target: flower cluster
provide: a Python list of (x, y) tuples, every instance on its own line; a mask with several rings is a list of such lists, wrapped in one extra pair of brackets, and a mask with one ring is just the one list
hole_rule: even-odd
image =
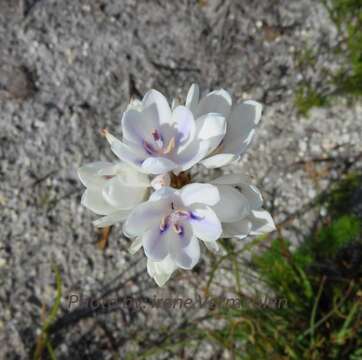
[(122, 140), (118, 139), (104, 129), (103, 133), (119, 160), (115, 163), (97, 162), (83, 166), (78, 171), (80, 179), (86, 188), (82, 198), (82, 204), (95, 213), (103, 216), (93, 223), (99, 228), (122, 222), (124, 235), (133, 239), (130, 251), (134, 253), (142, 247), (147, 258), (147, 271), (159, 286), (163, 286), (177, 268), (192, 269), (200, 259), (200, 240), (209, 250), (218, 251), (218, 239), (225, 237), (242, 239), (250, 235), (260, 235), (275, 230), (274, 223), (269, 213), (262, 209), (263, 200), (259, 191), (245, 175), (239, 174), (226, 175), (203, 182), (193, 182), (190, 169), (199, 164), (207, 168), (218, 168), (240, 158), (251, 142), (262, 113), (262, 105), (254, 101), (246, 101), (233, 105), (230, 94), (224, 90), (213, 91), (200, 98), (198, 85), (191, 85), (184, 105), (179, 105), (174, 101), (171, 106), (163, 95), (154, 89), (147, 92), (143, 99), (131, 101), (122, 118)]

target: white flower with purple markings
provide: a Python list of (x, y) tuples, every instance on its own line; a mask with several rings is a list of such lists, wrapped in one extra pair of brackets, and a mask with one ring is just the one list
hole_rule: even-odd
[(275, 225), (269, 213), (262, 208), (263, 201), (261, 193), (246, 176), (239, 174), (225, 175), (212, 179), (193, 180), (194, 169), (201, 165), (207, 168), (218, 168), (240, 158), (250, 145), (261, 116), (262, 106), (254, 101), (245, 101), (239, 104), (233, 104), (231, 97), (224, 89), (214, 91), (200, 98), (198, 85), (192, 85), (188, 93), (185, 105), (169, 104), (166, 98), (156, 90), (150, 90), (143, 99), (131, 101), (122, 117), (122, 138), (118, 139), (107, 130), (103, 130), (103, 134), (110, 144), (112, 150), (119, 160), (115, 163), (98, 162), (80, 167), (78, 174), (86, 189), (82, 198), (82, 204), (95, 213), (103, 216), (93, 223), (98, 227), (105, 227), (123, 222), (123, 233), (133, 240), (130, 249), (131, 255), (142, 248), (147, 258), (147, 271), (159, 286), (163, 286), (177, 269), (190, 270), (199, 262), (202, 243), (211, 251), (218, 251), (220, 238), (244, 239), (248, 236), (258, 236), (275, 230)]
[(112, 150), (119, 159), (131, 165), (141, 172), (149, 174), (160, 174), (172, 171), (176, 173), (187, 170), (200, 161), (212, 150), (211, 146), (214, 137), (222, 138), (225, 134), (225, 119), (223, 114), (208, 112), (195, 121), (193, 113), (185, 106), (178, 106), (172, 109), (164, 96), (156, 90), (151, 90), (144, 97), (141, 103), (129, 107), (122, 116), (122, 141), (118, 139), (106, 131), (105, 134)]
[(148, 201), (137, 206), (128, 217), (123, 227), (124, 233), (128, 236), (141, 238), (145, 254), (151, 261), (160, 262), (168, 256), (179, 268), (190, 269), (199, 261), (200, 253), (199, 240), (206, 242), (215, 242), (221, 237), (222, 229), (220, 221), (211, 207), (217, 204), (220, 199), (217, 187), (209, 184), (199, 184), (195, 183), (184, 186), (180, 191), (169, 187), (164, 187), (154, 192)]

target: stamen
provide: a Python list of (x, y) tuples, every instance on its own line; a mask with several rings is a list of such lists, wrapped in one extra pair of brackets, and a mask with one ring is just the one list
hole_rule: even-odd
[(169, 224), (168, 223), (168, 216), (164, 216), (161, 220), (160, 225), (160, 231), (163, 232), (166, 230), (167, 230)]
[(152, 135), (155, 142), (160, 149), (162, 149), (164, 144), (163, 139), (161, 134), (157, 129), (153, 129), (152, 131)]
[(152, 155), (157, 152), (152, 146), (152, 145), (147, 142), (144, 139), (143, 144), (143, 146), (147, 153), (151, 155)]
[(190, 217), (190, 212), (185, 210), (178, 210), (174, 213), (177, 215), (183, 217)]
[(174, 150), (176, 146), (176, 142), (175, 137), (172, 137), (167, 146), (165, 150), (163, 150), (164, 155), (165, 154), (169, 154), (170, 153)]
[(204, 218), (205, 217), (196, 214), (192, 212), (190, 214), (191, 219), (196, 220), (203, 220)]
[(178, 224), (173, 224), (173, 230), (179, 235), (183, 235), (184, 230), (182, 226)]
[(155, 141), (161, 140), (161, 136), (160, 132), (156, 129), (153, 129), (152, 131), (152, 135)]

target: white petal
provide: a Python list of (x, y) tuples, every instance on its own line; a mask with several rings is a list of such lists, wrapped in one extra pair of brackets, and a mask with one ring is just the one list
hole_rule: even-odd
[(149, 199), (149, 201), (156, 201), (161, 199), (166, 200), (166, 198), (169, 202), (170, 205), (173, 200), (174, 196), (177, 192), (177, 190), (173, 188), (165, 186), (152, 193)]
[(261, 116), (261, 104), (253, 101), (246, 101), (234, 107), (228, 121), (228, 127), (226, 135), (224, 139), (224, 152), (239, 155), (246, 150), (247, 146), (251, 143), (255, 128), (259, 121)]
[(175, 271), (177, 267), (175, 263), (170, 257), (171, 256), (167, 256), (165, 259), (159, 262), (155, 262), (149, 259), (147, 259), (147, 270), (149, 275), (154, 279), (158, 286), (162, 287), (169, 279), (174, 271)]
[(246, 197), (239, 191), (233, 187), (228, 185), (218, 185), (218, 188), (220, 196), (220, 201), (212, 207), (220, 221), (223, 222), (235, 222), (247, 216), (250, 211), (250, 206), (248, 201)]
[(247, 185), (251, 183), (251, 179), (246, 176), (242, 174), (234, 173), (235, 174), (231, 174), (223, 175), (211, 181), (212, 184), (229, 185), (236, 185), (243, 184)]
[(222, 89), (214, 91), (203, 97), (199, 103), (197, 111), (197, 118), (203, 115), (211, 112), (218, 113), (222, 114), (226, 119), (230, 112), (232, 104), (232, 99), (228, 92)]
[(168, 241), (167, 236), (169, 232), (173, 231), (169, 229), (170, 230), (160, 231), (160, 225), (153, 227), (146, 232), (142, 237), (142, 242), (145, 254), (149, 258), (154, 261), (161, 261), (167, 256), (168, 252)]
[(151, 186), (149, 177), (145, 174), (141, 173), (134, 168), (133, 166), (129, 166), (128, 164), (124, 163), (120, 163), (118, 164), (117, 165), (117, 175), (121, 183), (125, 186), (139, 188), (145, 188)]
[(258, 210), (260, 211), (252, 211), (252, 215), (250, 217), (252, 224), (251, 235), (262, 235), (273, 231), (276, 230), (275, 224), (271, 216), (268, 211), (262, 210)]
[(255, 114), (254, 118), (254, 121), (256, 125), (258, 124), (260, 120), (262, 115), (262, 111), (263, 107), (261, 103), (252, 100), (248, 100), (243, 103), (250, 106), (252, 106), (254, 109)]
[(133, 255), (141, 248), (143, 243), (142, 244), (142, 239), (141, 237), (137, 237), (131, 244), (129, 249), (129, 253), (132, 255)]
[(220, 200), (220, 196), (217, 187), (209, 184), (204, 184), (195, 183), (184, 186), (180, 191), (180, 196), (184, 205), (188, 206), (195, 203), (200, 203), (210, 205), (214, 205)]
[(111, 149), (116, 156), (120, 159), (124, 161), (132, 166), (140, 167), (146, 156), (145, 151), (138, 146), (133, 146), (127, 145), (122, 142), (107, 131), (105, 133), (106, 138), (111, 145)]
[(106, 180), (104, 177), (100, 176), (99, 172), (106, 170), (111, 171), (113, 174), (115, 167), (113, 163), (100, 161), (96, 162), (90, 163), (83, 166), (78, 169), (78, 175), (83, 185), (89, 188), (99, 188), (103, 186)]
[(190, 221), (194, 234), (198, 238), (204, 241), (215, 241), (220, 238), (222, 233), (222, 229), (221, 224), (217, 216), (213, 210), (207, 206), (193, 205), (192, 208), (192, 217)]
[(226, 132), (226, 119), (223, 115), (215, 113), (208, 113), (197, 119), (197, 128), (198, 138), (205, 140), (212, 138), (219, 139), (219, 140), (216, 146), (220, 143)]
[(241, 188), (242, 193), (247, 199), (249, 203), (251, 211), (252, 210), (256, 210), (260, 209), (263, 203), (263, 200), (262, 195), (258, 189), (255, 186), (251, 185), (242, 185)]
[(197, 139), (194, 141), (190, 142), (187, 147), (184, 148), (180, 153), (175, 156), (175, 160), (180, 165), (174, 170), (175, 174), (177, 172), (185, 171), (189, 169), (203, 159), (209, 152), (210, 145), (208, 141), (196, 141)]
[(235, 237), (241, 239), (242, 239), (248, 236), (252, 228), (252, 224), (250, 220), (248, 219), (242, 219), (242, 220), (232, 223), (227, 223), (223, 224), (223, 236), (226, 237)]
[(140, 203), (144, 198), (146, 193), (146, 189), (141, 187), (131, 187), (123, 184), (121, 176), (116, 176), (111, 179), (107, 181), (103, 188), (103, 195), (107, 202), (113, 206), (122, 209), (127, 208), (131, 208)]
[(81, 200), (81, 204), (89, 209), (95, 213), (101, 215), (107, 215), (117, 211), (117, 209), (106, 202), (101, 193), (101, 191), (92, 189), (87, 189), (84, 193)]
[(199, 88), (197, 84), (192, 84), (188, 92), (185, 105), (191, 110), (195, 117), (196, 114), (197, 108), (197, 107), (199, 100)]
[(172, 260), (170, 256), (167, 256), (165, 259), (160, 262), (157, 263), (157, 266), (160, 271), (164, 272), (171, 273), (177, 269), (177, 267), (173, 260)]
[(153, 104), (155, 104), (157, 108), (159, 119), (160, 124), (167, 123), (169, 123), (171, 119), (171, 110), (167, 100), (161, 93), (156, 90), (151, 89), (153, 90), (148, 91), (145, 95), (142, 102), (143, 102), (144, 109), (145, 108)]
[(141, 167), (144, 172), (147, 173), (156, 175), (168, 172), (176, 168), (177, 164), (171, 160), (163, 157), (149, 157), (143, 162)]
[(193, 115), (191, 111), (187, 107), (183, 106), (177, 106), (172, 113), (172, 120), (174, 127), (177, 131), (177, 136), (176, 140), (177, 144), (183, 143), (188, 140), (192, 140), (195, 135), (196, 127)]
[(144, 140), (148, 141), (152, 141), (152, 131), (158, 127), (158, 113), (155, 104), (145, 109), (141, 112), (135, 110), (131, 110), (127, 111), (123, 114), (122, 123), (122, 127), (123, 141), (126, 143), (132, 142), (139, 145), (143, 144)]
[(235, 158), (235, 154), (227, 154), (221, 153), (223, 154), (219, 154), (208, 157), (200, 162), (203, 165), (207, 168), (211, 169), (214, 168), (218, 168), (227, 165), (232, 162)]
[(168, 209), (169, 202), (164, 200), (159, 200), (155, 201), (148, 201), (136, 206), (128, 217), (123, 227), (123, 232), (128, 236), (137, 236), (141, 235), (153, 227), (159, 226), (162, 218), (165, 214)]
[(93, 225), (97, 227), (101, 228), (113, 225), (124, 221), (130, 213), (132, 209), (126, 209), (122, 210), (118, 210), (115, 212), (108, 215), (102, 217), (94, 221), (93, 220)]
[(196, 237), (192, 237), (189, 242), (188, 246), (182, 248), (177, 241), (170, 243), (169, 251), (172, 259), (180, 268), (187, 269), (192, 269), (196, 265), (199, 260), (200, 256), (200, 251), (199, 242)]

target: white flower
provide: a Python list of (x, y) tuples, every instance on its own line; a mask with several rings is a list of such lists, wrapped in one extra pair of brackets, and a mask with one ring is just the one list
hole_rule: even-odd
[(218, 188), (220, 196), (220, 201), (215, 205), (212, 208), (222, 223), (223, 231), (223, 237), (229, 238), (233, 237), (243, 239), (249, 235), (256, 236), (265, 234), (275, 230), (275, 225), (273, 220), (269, 213), (262, 208), (263, 201), (262, 196), (258, 189), (251, 183), (250, 179), (240, 174), (234, 174), (230, 175), (224, 175), (210, 182)]
[(135, 248), (142, 245), (147, 258), (154, 262), (159, 262), (169, 257), (179, 268), (190, 269), (198, 262), (200, 255), (199, 239), (205, 242), (215, 242), (220, 236), (222, 232), (221, 224), (211, 206), (216, 205), (220, 198), (218, 190), (215, 186), (208, 184), (199, 184), (195, 183), (184, 186), (181, 190), (176, 190), (169, 187), (164, 187), (154, 192), (148, 201), (139, 205), (131, 212), (124, 225), (124, 233), (128, 236), (137, 238)]
[[(215, 252), (219, 251), (218, 238), (234, 238), (243, 239), (249, 236), (260, 236), (275, 230), (275, 225), (269, 213), (262, 208), (263, 199), (260, 192), (251, 182), (249, 178), (240, 174), (223, 175), (212, 181), (212, 185), (205, 184), (194, 184), (188, 185), (179, 190), (164, 188), (153, 194), (149, 202), (139, 205), (130, 216), (124, 227), (126, 235), (137, 236), (130, 248), (132, 255), (143, 246), (147, 257), (147, 271), (159, 286), (163, 286), (177, 268), (190, 269), (198, 262), (200, 251), (197, 240), (193, 237), (201, 239), (209, 250)], [(198, 212), (194, 210), (206, 201), (208, 208), (214, 210), (212, 216), (203, 218), (202, 230), (197, 229), (200, 225), (198, 221), (192, 217)], [(191, 208), (184, 205), (180, 200), (189, 198), (193, 199)], [(215, 190), (212, 186), (217, 187), (219, 198), (217, 202)], [(221, 222), (222, 232), (220, 230), (218, 221)], [(187, 234), (191, 241), (184, 238)], [(141, 229), (137, 224), (144, 224)], [(186, 203), (191, 201), (186, 199)], [(176, 204), (180, 205), (176, 209)], [(196, 225), (196, 230), (192, 227)]]
[(227, 122), (226, 134), (221, 138), (217, 136), (210, 140), (210, 149), (209, 156), (200, 162), (207, 168), (214, 168), (224, 166), (237, 159), (244, 153), (250, 144), (254, 135), (256, 127), (260, 120), (262, 112), (262, 105), (255, 101), (249, 100), (233, 106), (232, 99), (228, 92), (222, 89), (210, 92), (199, 101), (199, 87), (194, 83), (189, 90), (186, 101), (186, 107), (190, 109), (196, 119), (202, 118), (206, 113), (218, 113), (223, 115)]
[(121, 163), (96, 162), (81, 167), (78, 172), (81, 181), (87, 188), (82, 197), (82, 204), (102, 217), (93, 223), (99, 227), (109, 226), (122, 221), (124, 235), (134, 239), (129, 251), (133, 254), (142, 247), (147, 257), (147, 271), (159, 286), (163, 286), (177, 268), (192, 269), (200, 259), (199, 239), (212, 251), (218, 251), (218, 239), (222, 237), (243, 239), (249, 235), (261, 235), (274, 230), (275, 226), (270, 214), (262, 208), (263, 200), (259, 191), (246, 176), (238, 174), (220, 176), (209, 184), (192, 183), (192, 172), (186, 171), (198, 163), (210, 168), (223, 166), (240, 157), (250, 144), (261, 116), (262, 106), (254, 101), (247, 101), (233, 106), (231, 96), (224, 90), (213, 91), (200, 100), (198, 85), (192, 85), (188, 93), (185, 106), (179, 105), (174, 101), (171, 108), (165, 97), (156, 90), (150, 90), (142, 100), (132, 100), (122, 116), (122, 140), (117, 139), (106, 130), (102, 131)]
[(144, 200), (150, 186), (150, 182), (147, 176), (137, 172), (127, 164), (103, 162), (101, 161), (88, 164), (82, 167), (78, 170), (78, 174), (81, 181), (87, 189), (85, 191), (82, 197), (81, 203), (96, 214), (105, 216), (95, 221), (94, 224), (99, 227), (108, 226), (125, 220), (133, 208)]
[(225, 133), (225, 118), (220, 114), (208, 112), (203, 114), (197, 121), (197, 127), (192, 112), (185, 106), (177, 106), (171, 110), (166, 98), (156, 90), (150, 90), (144, 97), (141, 103), (137, 101), (133, 101), (124, 113), (122, 119), (122, 142), (105, 130), (105, 135), (111, 146), (113, 152), (122, 160), (131, 165), (141, 172), (149, 174), (160, 174), (172, 171), (176, 173), (187, 170), (204, 158), (210, 151), (210, 141), (215, 137), (222, 139)]
[(162, 287), (170, 278), (172, 274), (177, 268), (177, 267), (176, 263), (172, 260), (170, 256), (167, 256), (166, 258), (161, 261), (157, 262), (152, 261), (148, 257), (147, 262), (147, 270), (149, 275), (154, 279), (158, 286)]

